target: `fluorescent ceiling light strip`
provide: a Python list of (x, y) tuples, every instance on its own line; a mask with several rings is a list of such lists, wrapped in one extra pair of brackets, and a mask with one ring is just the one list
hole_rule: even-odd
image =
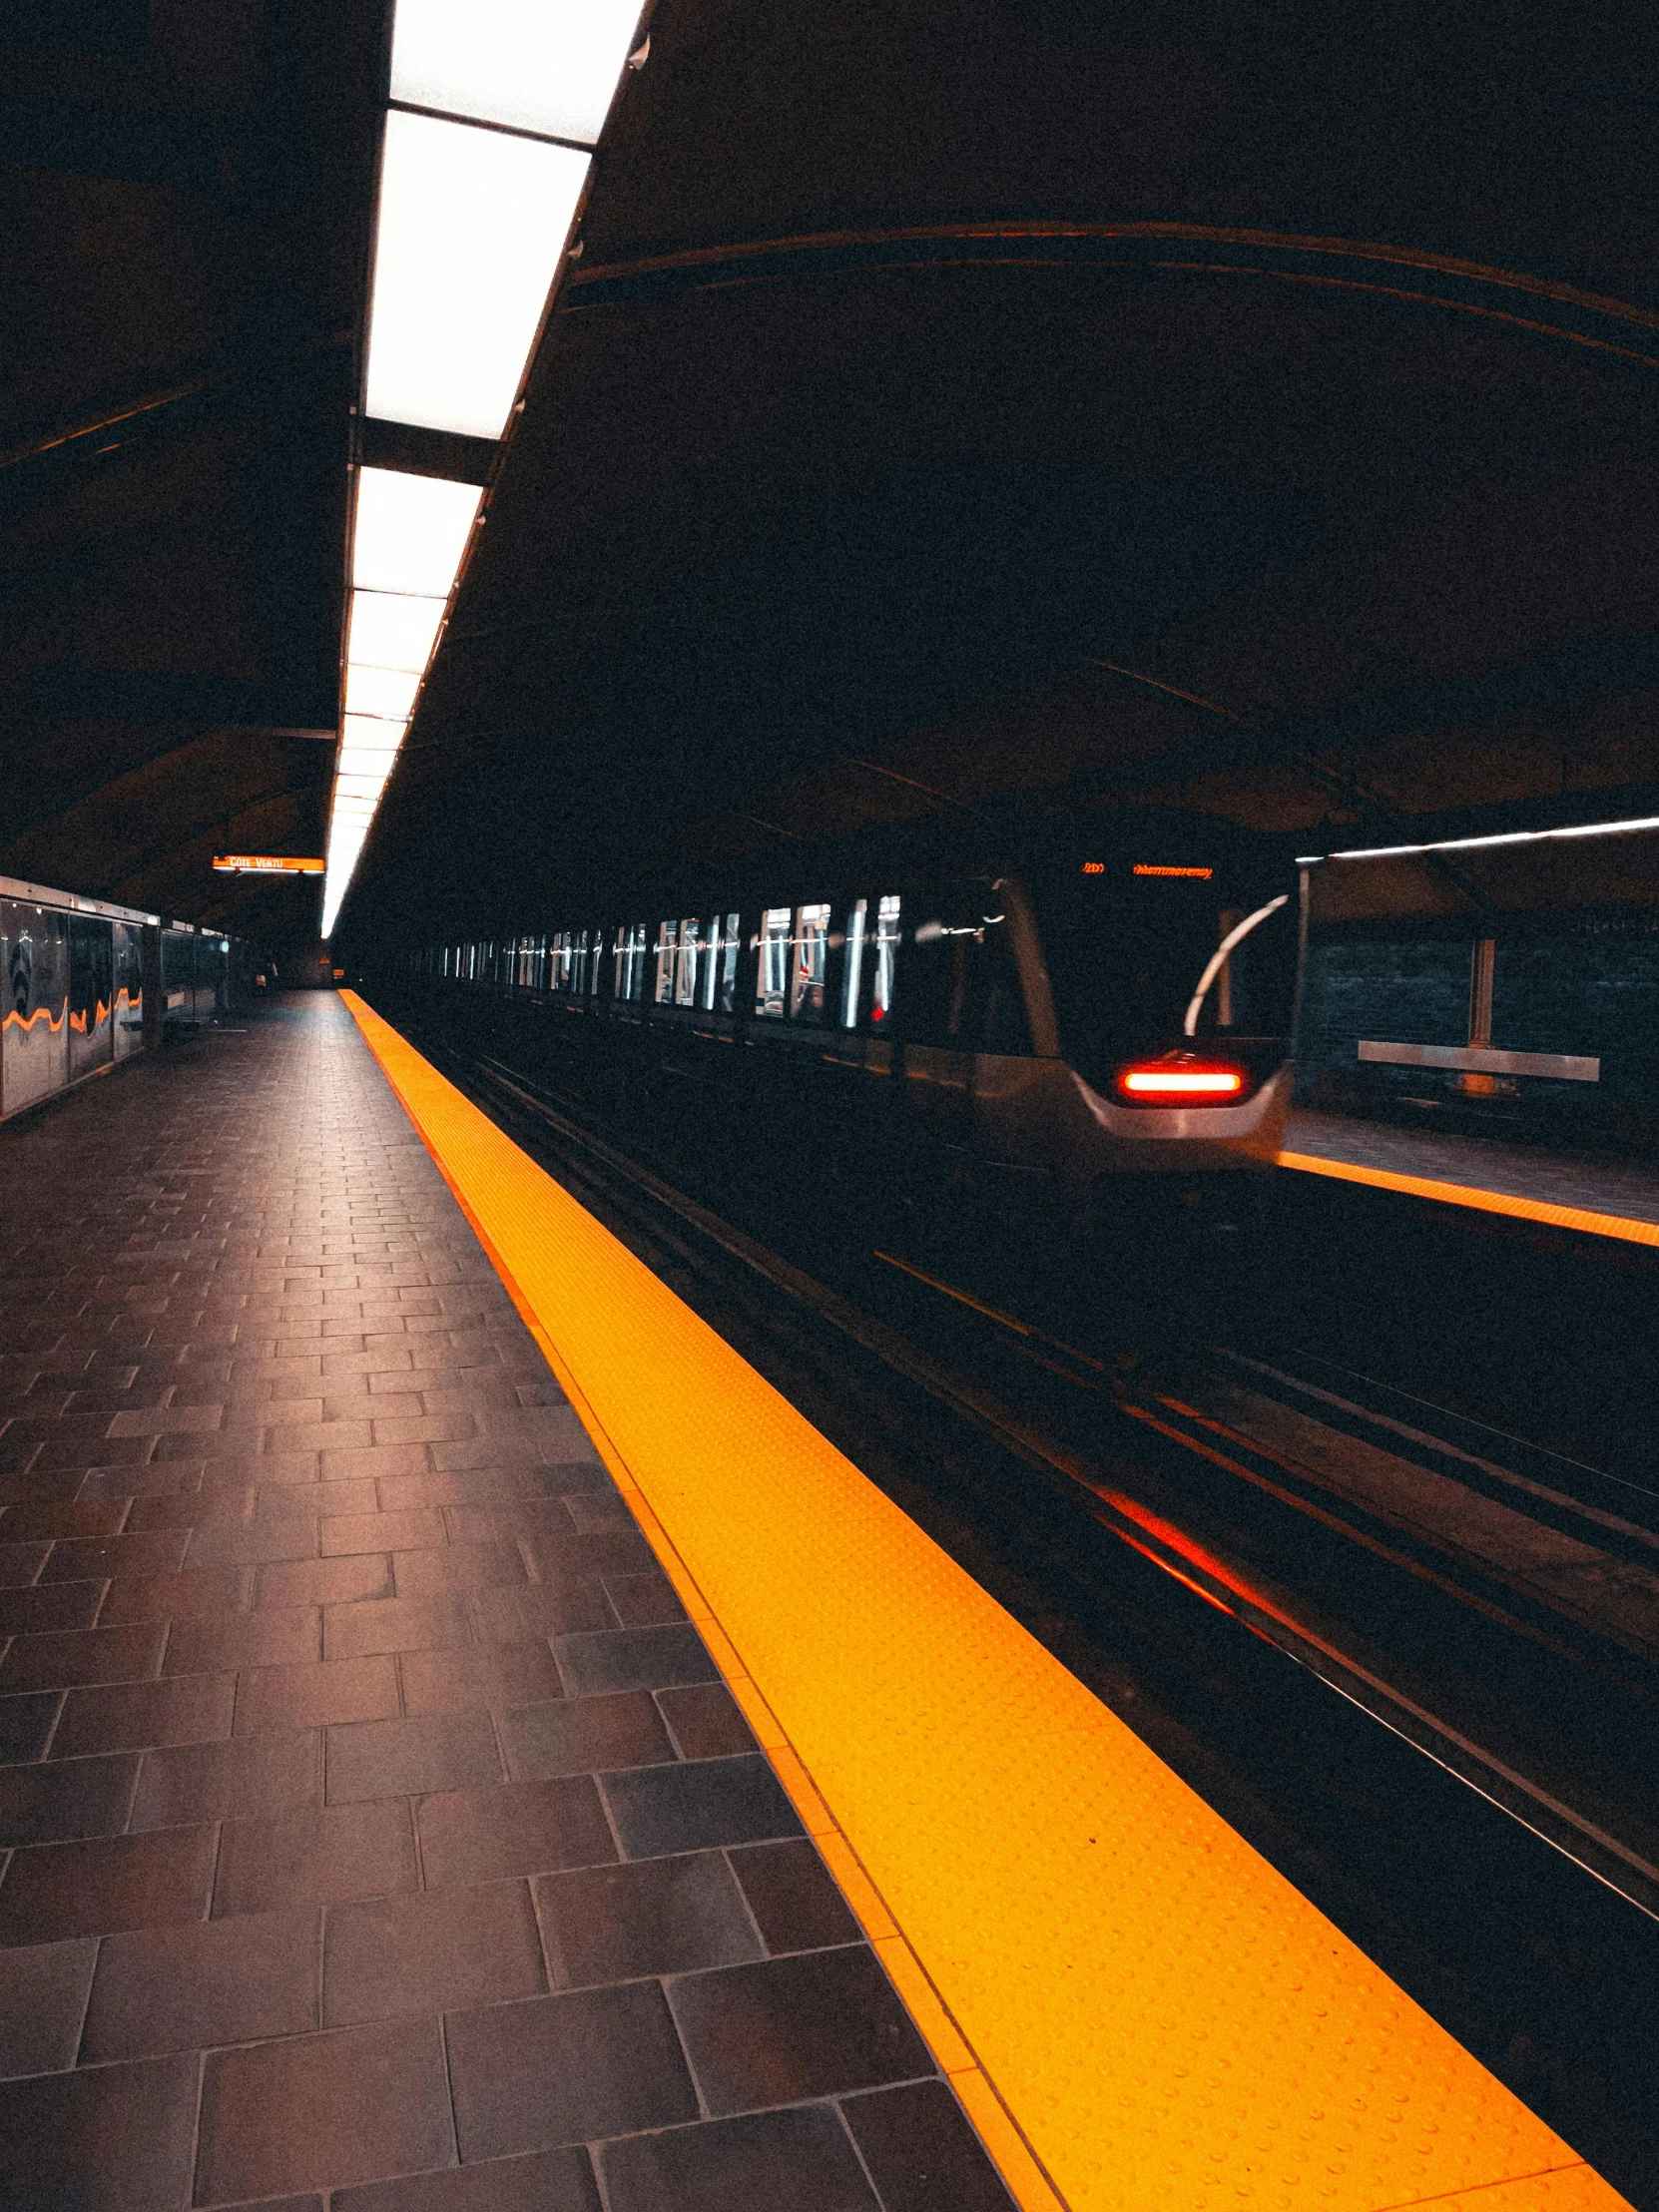
[(390, 98), (591, 145), (598, 138), (635, 35), (640, 12), (639, 0), (397, 0), (392, 48)]
[(352, 559), (352, 584), (358, 589), (447, 601), (482, 495), (477, 487), (403, 472), (364, 467), (359, 471)]
[(408, 721), (421, 677), (419, 671), (347, 664), (345, 689), (345, 711), (350, 717), (388, 721), (401, 725)]
[(575, 150), (392, 110), (386, 122), (366, 382), (366, 407), (370, 416), (494, 439), (501, 436), (586, 178), (589, 157)]
[(1586, 825), (1568, 826), (1539, 830), (1518, 831), (1383, 847), (1343, 849), (1324, 854), (1298, 856), (1297, 865), (1309, 865), (1323, 859), (1392, 857), (1621, 834), (1659, 830), (1659, 816)]
[[(365, 395), (370, 414), (488, 438), (501, 434), (586, 182), (588, 159), (574, 150), (392, 110), (387, 115)], [(472, 488), (391, 471), (359, 470), (343, 719), (328, 838), (321, 930), (327, 937), (340, 909), (436, 638), (480, 500)], [(390, 98), (448, 114), (591, 146), (600, 133), (638, 25), (638, 0), (396, 0)], [(390, 748), (371, 743), (376, 725), (397, 737)], [(413, 679), (402, 687), (381, 680), (393, 669)]]
[(341, 743), (346, 746), (361, 744), (378, 751), (395, 750), (400, 746), (407, 724), (385, 719), (347, 714), (342, 719)]
[(352, 595), (346, 657), (349, 664), (422, 672), (429, 660), (446, 602), (444, 596), (414, 596), (356, 589)]

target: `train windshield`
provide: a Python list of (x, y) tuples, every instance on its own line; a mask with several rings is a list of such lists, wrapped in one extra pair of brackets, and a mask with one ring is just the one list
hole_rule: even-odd
[(1055, 1001), (1062, 1053), (1090, 1082), (1101, 1082), (1121, 1059), (1190, 1038), (1244, 1042), (1288, 1039), (1294, 1007), (1299, 921), (1295, 879), (1182, 857), (1134, 859), (1105, 855), (1047, 872), (1031, 884)]

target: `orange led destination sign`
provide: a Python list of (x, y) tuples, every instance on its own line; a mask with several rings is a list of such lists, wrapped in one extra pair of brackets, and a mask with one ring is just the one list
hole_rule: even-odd
[(1210, 866), (1133, 863), (1132, 873), (1138, 876), (1188, 878), (1207, 880), (1212, 879), (1214, 871)]
[(229, 853), (214, 856), (212, 866), (216, 871), (235, 872), (275, 872), (304, 874), (322, 874), (326, 864), (321, 857), (310, 857)]

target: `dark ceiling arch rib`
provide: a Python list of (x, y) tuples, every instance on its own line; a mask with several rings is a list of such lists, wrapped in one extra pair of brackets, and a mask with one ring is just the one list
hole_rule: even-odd
[[(1202, 275), (1250, 275), (1325, 285), (1473, 314), (1621, 356), (1645, 368), (1659, 369), (1659, 311), (1548, 277), (1401, 246), (1240, 228), (1176, 223), (987, 223), (892, 227), (731, 242), (572, 270), (560, 305), (564, 314), (717, 285), (902, 266), (1052, 264), (1130, 267)], [(1203, 261), (1167, 258), (1169, 248), (1203, 247)], [(1381, 267), (1410, 275), (1411, 286), (1382, 281)], [(1535, 303), (1531, 314), (1518, 311), (1521, 299)]]

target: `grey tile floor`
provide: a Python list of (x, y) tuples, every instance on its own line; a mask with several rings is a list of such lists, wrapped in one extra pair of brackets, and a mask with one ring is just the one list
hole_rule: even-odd
[(12, 2212), (155, 2212), (231, 2204), (377, 2212), (987, 2212), (1009, 2201), (463, 1218), (337, 1000), (296, 996), (0, 1130), (0, 2196)]

